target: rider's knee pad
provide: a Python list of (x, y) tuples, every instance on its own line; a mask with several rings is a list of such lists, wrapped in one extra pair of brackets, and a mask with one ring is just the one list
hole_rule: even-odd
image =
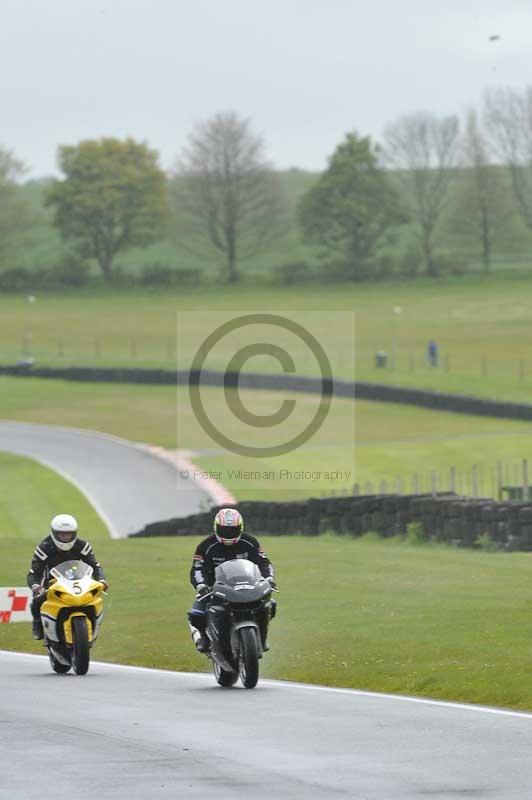
[(188, 611), (188, 619), (191, 624), (198, 627), (198, 622), (200, 626), (205, 624), (206, 618), (206, 612), (195, 608), (193, 608)]

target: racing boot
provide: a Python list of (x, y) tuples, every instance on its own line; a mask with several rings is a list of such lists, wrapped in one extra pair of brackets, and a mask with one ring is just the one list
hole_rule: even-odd
[(44, 633), (41, 618), (34, 618), (32, 625), (32, 635), (35, 640), (40, 640), (44, 639)]
[(203, 635), (197, 628), (192, 629), (191, 625), (192, 633), (192, 638), (196, 647), (197, 651), (201, 653), (208, 653), (210, 649), (210, 643), (207, 636)]

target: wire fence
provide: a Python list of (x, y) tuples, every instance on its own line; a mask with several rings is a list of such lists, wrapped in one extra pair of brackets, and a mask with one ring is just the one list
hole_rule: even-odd
[(369, 480), (356, 483), (349, 490), (345, 488), (338, 492), (332, 491), (326, 495), (322, 492), (321, 496), (333, 496), (388, 494), (429, 494), (436, 495), (443, 492), (451, 492), (463, 496), (475, 498), (488, 498), (500, 500), (532, 500), (532, 487), (530, 483), (529, 459), (522, 459), (521, 461), (508, 464), (498, 462), (492, 466), (474, 465), (467, 469), (452, 466), (444, 470), (432, 469), (427, 472), (414, 472), (407, 476), (397, 476), (394, 480), (386, 479), (374, 481)]
[[(431, 376), (440, 380), (452, 375), (470, 378), (504, 379), (516, 384), (532, 381), (532, 359), (509, 353), (499, 354), (469, 354), (465, 352), (446, 352), (441, 354), (435, 362), (431, 362), (424, 350), (404, 348), (397, 354), (367, 347), (357, 347), (355, 342), (347, 342), (335, 348), (328, 347), (327, 351), (335, 372), (340, 377), (350, 374), (355, 370), (366, 378), (371, 374), (371, 379), (388, 381), (394, 375), (414, 378)], [(37, 336), (30, 328), (21, 333), (19, 341), (0, 342), (0, 360), (6, 363), (14, 363), (19, 359), (33, 358), (37, 363), (48, 364), (75, 363), (80, 366), (95, 364), (165, 364), (175, 366), (177, 359), (182, 359), (184, 369), (187, 360), (186, 345), (171, 336), (122, 335), (106, 336), (98, 332), (92, 337), (71, 331), (67, 334)], [(301, 358), (301, 367), (304, 372), (315, 373), (316, 365), (305, 350)]]

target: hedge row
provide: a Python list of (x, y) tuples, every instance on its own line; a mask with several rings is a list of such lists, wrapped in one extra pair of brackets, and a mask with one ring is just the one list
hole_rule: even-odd
[[(404, 534), (410, 522), (420, 522), (428, 539), (472, 548), (480, 535), (488, 533), (501, 550), (532, 550), (532, 503), (512, 501), (502, 503), (487, 499), (464, 498), (452, 493), (444, 493), (436, 495), (377, 495), (344, 497), (280, 503), (248, 501), (237, 504), (245, 520), (246, 530), (252, 534), (316, 536), (327, 531), (354, 537), (373, 530), (384, 537)], [(150, 524), (132, 537), (185, 536), (207, 536), (212, 529), (213, 511)]]
[[(362, 382), (353, 382), (334, 379), (323, 387), (321, 379), (307, 376), (248, 373), (236, 374), (204, 370), (201, 374), (201, 384), (215, 386), (236, 386), (266, 390), (300, 391), (304, 392), (334, 394), (341, 397), (366, 399), (374, 401), (413, 405), (443, 411), (511, 419), (532, 420), (532, 405), (498, 401), (467, 396), (448, 394)], [(132, 383), (167, 385), (186, 385), (200, 381), (199, 375), (188, 371), (179, 371), (152, 369), (73, 367), (37, 367), (29, 365), (0, 365), (0, 374), (80, 381)]]

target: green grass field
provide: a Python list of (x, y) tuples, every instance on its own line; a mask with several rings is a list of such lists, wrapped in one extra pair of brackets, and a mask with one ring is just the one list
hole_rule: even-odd
[[(83, 291), (57, 295), (40, 295), (32, 305), (22, 296), (0, 295), (0, 362), (13, 362), (26, 347), (36, 358), (38, 363), (116, 365), (172, 367), (189, 363), (200, 333), (212, 329), (228, 310), (241, 314), (251, 311), (298, 311), (306, 314), (312, 331), (325, 342), (336, 375), (352, 378), (355, 365), (358, 379), (529, 402), (532, 392), (532, 349), (529, 338), (532, 325), (532, 296), (528, 274), (499, 274), (491, 277), (477, 276), (400, 283), (291, 287), (279, 288), (244, 285), (233, 288), (212, 285), (175, 291)], [(441, 367), (429, 370), (425, 362), (427, 341), (433, 337), (440, 345)], [(396, 353), (395, 369), (374, 369), (376, 350)], [(248, 369), (279, 369), (274, 359), (256, 358), (249, 361)], [(177, 333), (178, 313), (183, 312), (192, 335), (189, 339)], [(212, 366), (225, 367), (227, 352), (222, 350), (212, 358)], [(316, 373), (316, 364), (310, 358), (300, 366), (301, 372)], [(343, 311), (356, 312), (355, 335), (348, 317)], [(400, 315), (392, 313), (395, 307), (401, 307)]]
[[(374, 541), (371, 536), (356, 540), (323, 535), (318, 539), (264, 537), (263, 541), (277, 569), (280, 590), (278, 619), (272, 624), (271, 650), (262, 663), (262, 676), (505, 706), (532, 710), (532, 686), (529, 679), (532, 650), (530, 554), (490, 554), (431, 546), (411, 547), (398, 540)], [(91, 538), (111, 585), (102, 635), (94, 651), (94, 659), (181, 670), (203, 671), (207, 662), (193, 651), (184, 617), (192, 597), (187, 575), (195, 542), (194, 538), (113, 541), (106, 537), (103, 526), (81, 495), (53, 473), (24, 459), (0, 456), (3, 490), (0, 499), (0, 585), (23, 585), (35, 543), (45, 534), (50, 516), (63, 509), (79, 516), (82, 534)], [(43, 646), (30, 639), (30, 624), (0, 625), (0, 648), (40, 653)]]
[[(446, 488), (450, 466), (458, 470), (458, 490), (471, 491), (471, 467), (480, 466), (481, 494), (494, 495), (493, 470), (498, 460), (506, 467), (505, 482), (514, 482), (514, 468), (522, 458), (532, 458), (532, 424), (438, 412), (398, 405), (334, 400), (327, 422), (304, 447), (284, 456), (266, 460), (265, 464), (225, 452), (202, 430), (193, 414), (186, 391), (182, 389), (111, 384), (87, 384), (2, 377), (0, 381), (0, 418), (101, 430), (132, 440), (193, 451), (193, 459), (203, 467), (221, 472), (220, 480), (241, 499), (284, 499), (317, 495), (344, 488), (350, 491), (353, 483), (372, 483), (375, 491), (383, 480), (388, 481), (388, 491), (401, 477), (404, 490), (411, 490), (414, 472), (423, 480), (422, 489), (428, 490), (431, 470), (437, 471), (440, 488)], [(206, 405), (214, 420), (218, 418), (229, 436), (263, 446), (269, 435), (255, 429), (248, 429), (226, 413), (221, 390), (209, 388), (206, 392)], [(285, 480), (279, 474), (279, 469), (340, 470), (353, 472), (345, 482)], [(244, 405), (256, 413), (265, 414), (277, 409), (281, 401), (278, 393), (242, 391)], [(301, 394), (295, 395), (296, 411), (283, 429), (287, 437), (300, 429), (302, 421), (315, 412), (316, 396)], [(228, 472), (240, 468), (248, 470), (271, 469), (276, 474), (270, 479), (240, 478)]]

